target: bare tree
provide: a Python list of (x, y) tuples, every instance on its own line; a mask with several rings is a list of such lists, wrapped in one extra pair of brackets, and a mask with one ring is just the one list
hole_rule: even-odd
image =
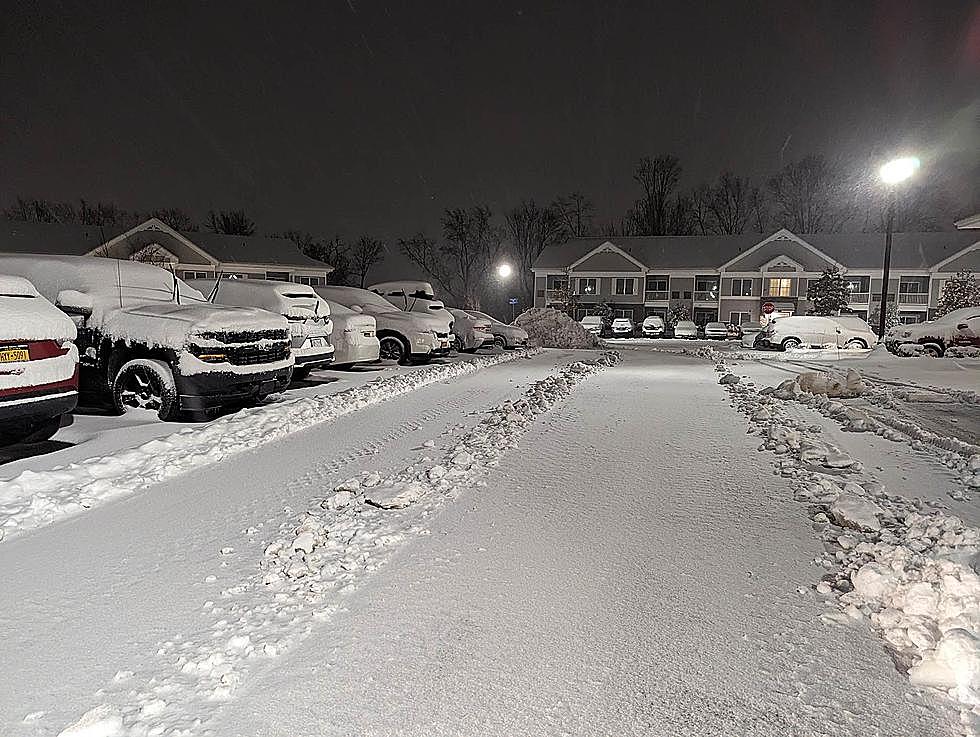
[(799, 161), (788, 164), (768, 181), (774, 208), (774, 216), (778, 224), (796, 233), (838, 232), (854, 213), (853, 199), (841, 168), (818, 155), (808, 155)]
[(565, 238), (578, 237), (586, 237), (593, 234), (594, 205), (582, 192), (574, 192), (568, 195), (556, 197), (550, 208), (561, 225)]
[(567, 225), (554, 208), (541, 208), (532, 200), (525, 201), (505, 213), (505, 221), (508, 236), (518, 268), (523, 290), (526, 295), (532, 295), (534, 287), (534, 276), (531, 270), (535, 261), (547, 246), (561, 241), (567, 231)]
[(696, 227), (693, 213), (693, 199), (689, 196), (681, 195), (676, 192), (682, 170), (678, 159), (670, 154), (654, 158), (642, 157), (634, 172), (634, 178), (642, 187), (643, 195), (634, 205), (627, 216), (632, 231), (639, 235), (681, 235), (693, 233)]
[(469, 209), (458, 208), (445, 210), (442, 220), (444, 241), (439, 245), (422, 234), (398, 241), (401, 251), (437, 283), (442, 290), (450, 295), (464, 308), (480, 309), (480, 293), (486, 284), (493, 265), (501, 250), (503, 235), (502, 230), (493, 224), (491, 211), (486, 206), (477, 206)]
[(350, 269), (360, 288), (364, 288), (368, 272), (374, 265), (382, 260), (386, 249), (384, 241), (367, 236), (362, 236), (349, 248)]
[(76, 218), (73, 206), (69, 203), (56, 203), (41, 199), (32, 199), (17, 197), (16, 202), (4, 210), (4, 217), (9, 220), (28, 222), (75, 222)]
[(351, 277), (351, 271), (349, 255), (349, 247), (339, 236), (328, 240), (316, 237), (309, 233), (296, 230), (288, 230), (281, 233), (272, 234), (272, 237), (283, 238), (292, 241), (303, 254), (329, 265), (333, 269), (327, 276), (328, 283), (339, 285), (348, 285)]
[(191, 216), (184, 211), (178, 208), (159, 208), (148, 213), (148, 217), (157, 218), (173, 229), (178, 231), (191, 232), (197, 231), (198, 227)]
[(229, 235), (250, 236), (255, 234), (256, 229), (255, 224), (246, 214), (244, 210), (219, 211), (209, 210), (207, 226), (214, 233)]
[(752, 188), (748, 180), (737, 176), (729, 172), (724, 172), (710, 189), (710, 197), (708, 201), (708, 206), (711, 213), (715, 231), (724, 234), (739, 234), (744, 232), (750, 213), (749, 202)]
[(754, 186), (749, 194), (749, 211), (750, 223), (756, 232), (763, 233), (769, 233), (772, 227), (771, 204), (767, 196), (767, 191)]

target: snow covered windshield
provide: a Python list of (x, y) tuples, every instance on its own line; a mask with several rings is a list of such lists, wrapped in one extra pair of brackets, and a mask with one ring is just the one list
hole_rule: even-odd
[(401, 312), (398, 308), (378, 294), (363, 289), (344, 287), (316, 287), (315, 291), (324, 298), (341, 304), (348, 307), (358, 306), (367, 312), (374, 313)]

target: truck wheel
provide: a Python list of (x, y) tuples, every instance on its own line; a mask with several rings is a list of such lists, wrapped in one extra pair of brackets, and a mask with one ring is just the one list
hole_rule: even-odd
[(502, 350), (506, 349), (506, 342), (503, 336), (495, 336), (493, 342), (494, 346), (499, 348)]
[(155, 411), (160, 419), (164, 421), (174, 419), (177, 413), (179, 404), (173, 374), (169, 365), (165, 361), (154, 359), (134, 359), (123, 364), (113, 380), (112, 393), (115, 408), (120, 413), (142, 410)]
[(923, 353), (924, 355), (936, 358), (942, 358), (944, 351), (940, 345), (933, 343), (923, 344)]
[(783, 340), (781, 344), (781, 348), (785, 351), (799, 348), (803, 344), (798, 338), (790, 337)]

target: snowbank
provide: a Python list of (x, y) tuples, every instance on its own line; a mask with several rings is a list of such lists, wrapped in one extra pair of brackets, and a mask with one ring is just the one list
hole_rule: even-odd
[(567, 315), (551, 308), (532, 308), (518, 316), (514, 324), (526, 331), (532, 344), (544, 347), (554, 348), (577, 349), (596, 348), (600, 346), (599, 339)]
[(39, 527), (66, 516), (78, 513), (113, 498), (202, 466), (225, 460), (229, 456), (276, 440), (284, 436), (430, 384), (466, 375), (487, 367), (526, 356), (526, 351), (481, 356), (475, 360), (434, 366), (381, 379), (334, 395), (305, 397), (272, 405), (249, 409), (221, 418), (199, 428), (186, 429), (117, 455), (93, 458), (46, 472), (25, 471), (12, 479), (0, 481), (0, 539), (26, 529)]
[[(822, 615), (827, 623), (844, 624), (866, 621), (877, 631), (900, 668), (915, 686), (939, 690), (959, 705), (962, 723), (970, 734), (980, 728), (980, 529), (967, 526), (959, 518), (936, 511), (923, 511), (920, 500), (886, 492), (881, 483), (864, 475), (863, 465), (817, 435), (821, 428), (789, 417), (779, 392), (822, 413), (896, 440), (904, 439), (867, 414), (823, 394), (804, 393), (798, 377), (775, 389), (756, 390), (749, 381), (727, 384), (735, 406), (750, 419), (750, 431), (764, 440), (758, 450), (774, 452), (776, 473), (792, 481), (796, 500), (804, 504), (824, 542), (826, 553), (816, 561), (826, 573), (814, 590), (838, 611)], [(960, 460), (963, 464), (980, 472), (980, 455)], [(816, 376), (814, 388), (828, 388), (824, 377)], [(912, 450), (925, 450), (916, 440)]]

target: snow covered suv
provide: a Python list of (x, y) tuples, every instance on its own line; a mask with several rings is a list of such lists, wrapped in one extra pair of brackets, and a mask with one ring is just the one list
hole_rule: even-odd
[(20, 277), (0, 275), (0, 445), (23, 441), (36, 442), (49, 439), (58, 430), (62, 416), (74, 409), (78, 398), (78, 351), (72, 342), (76, 336), (76, 329), (72, 321), (41, 296), (31, 282)]
[(635, 328), (633, 321), (627, 317), (617, 317), (612, 320), (611, 329), (611, 336), (615, 338), (629, 338), (634, 336)]
[(923, 346), (919, 350), (928, 355), (939, 357), (943, 356), (947, 349), (954, 346), (973, 347), (980, 348), (980, 307), (968, 307), (952, 311), (940, 318), (927, 322), (909, 325), (905, 324), (899, 325), (888, 331), (885, 338), (886, 349), (899, 355), (914, 355), (914, 352), (901, 348), (911, 344)]
[(204, 296), (158, 266), (138, 262), (92, 257), (0, 254), (0, 272), (19, 275), (32, 280), (39, 292), (72, 318), (78, 334), (81, 399), (91, 404), (109, 400), (117, 411), (152, 410), (162, 419), (173, 419), (181, 411), (203, 414), (225, 407), (244, 405), (286, 388), (293, 368), (289, 328), (285, 318), (260, 309), (217, 306), (207, 303)]

